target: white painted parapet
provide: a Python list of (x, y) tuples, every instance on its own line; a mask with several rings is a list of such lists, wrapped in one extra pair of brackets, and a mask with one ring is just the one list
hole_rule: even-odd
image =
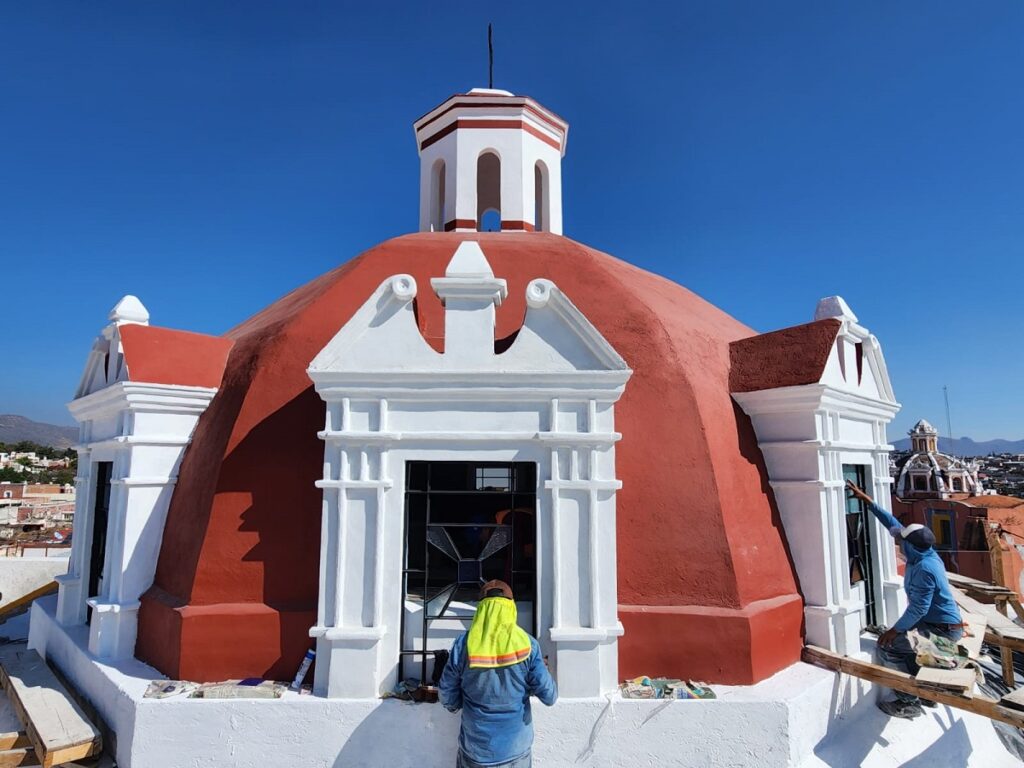
[[(864, 584), (851, 585), (846, 518), (846, 497), (843, 464), (864, 466), (869, 492), (886, 508), (890, 496), (889, 455), (886, 428), (898, 410), (878, 340), (862, 327), (840, 296), (821, 300), (814, 320), (833, 318), (841, 324), (819, 380), (808, 384), (733, 393), (733, 397), (751, 419), (764, 459), (804, 598), (807, 642), (847, 655), (859, 650), (865, 601)], [(869, 523), (877, 621), (890, 626), (903, 610), (904, 602), (891, 536), (872, 516)]]
[(568, 697), (596, 696), (617, 686), (617, 637), (623, 632), (617, 617), (615, 495), (620, 486), (614, 472), (614, 407), (631, 373), (625, 362), (551, 281), (535, 280), (527, 288), (528, 312), (513, 345), (500, 355), (494, 351), (494, 307), (505, 296), (505, 281), (495, 278), (477, 242), (461, 243), (444, 276), (431, 283), (446, 307), (445, 353), (437, 353), (425, 342), (416, 326), (412, 303), (418, 289), (412, 277), (400, 274), (386, 280), (310, 364), (309, 374), (326, 405), (324, 478), (317, 485), (324, 490), (319, 621), (310, 634), (317, 639), (316, 693), (330, 697), (375, 698), (396, 683), (400, 650), (401, 596), (405, 463), (409, 461), (465, 461), (534, 462), (537, 466), (537, 614), (541, 646), (552, 655), (561, 695)]

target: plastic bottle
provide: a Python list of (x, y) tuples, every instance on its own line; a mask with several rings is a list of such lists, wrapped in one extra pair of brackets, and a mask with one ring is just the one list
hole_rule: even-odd
[(316, 654), (314, 649), (307, 650), (294, 679), (290, 687), (291, 691), (300, 691), (304, 679), (308, 671), (314, 660)]

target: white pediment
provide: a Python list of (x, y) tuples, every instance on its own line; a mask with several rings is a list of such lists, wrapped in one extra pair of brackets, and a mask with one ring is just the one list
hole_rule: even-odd
[(119, 326), (127, 324), (149, 325), (149, 312), (139, 299), (132, 295), (125, 295), (109, 313), (110, 324), (104, 327), (93, 343), (74, 399), (83, 397), (117, 382), (126, 380), (128, 373), (124, 364), (124, 356), (120, 341)]
[(856, 316), (840, 295), (821, 299), (815, 313), (815, 320), (831, 318), (840, 321), (841, 326), (829, 355), (821, 380), (823, 384), (867, 398), (892, 403), (896, 402), (894, 393), (880, 345), (876, 337), (859, 324)]
[(410, 275), (396, 275), (384, 281), (310, 364), (308, 371), (314, 381), (336, 379), (336, 374), (413, 376), (485, 373), (490, 381), (503, 375), (621, 375), (623, 385), (631, 372), (626, 362), (568, 298), (550, 280), (534, 279), (526, 289), (527, 310), (524, 322), (510, 347), (500, 354), (494, 351), (495, 308), (506, 295), (505, 281), (494, 277), (479, 245), (470, 241), (460, 244), (444, 277), (433, 279), (432, 286), (445, 305), (445, 352), (437, 352), (426, 343), (417, 327), (413, 307), (418, 285)]

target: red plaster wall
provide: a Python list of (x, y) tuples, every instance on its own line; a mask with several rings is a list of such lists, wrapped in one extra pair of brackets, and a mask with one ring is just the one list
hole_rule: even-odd
[[(680, 286), (567, 239), (542, 233), (429, 233), (391, 239), (294, 292), (226, 334), (233, 342), (220, 391), (203, 417), (185, 457), (168, 517), (153, 589), (142, 600), (137, 655), (172, 677), (208, 680), (259, 675), (289, 680), (310, 642), (306, 632), (316, 619), (321, 495), (314, 485), (322, 471), (323, 447), (315, 433), (324, 427), (324, 407), (304, 371), (310, 361), (386, 277), (410, 272), (418, 281), (417, 317), (427, 339), (443, 336), (443, 310), (429, 288), (429, 278), (441, 275), (460, 241), (478, 239), (497, 276), (508, 279), (509, 299), (498, 311), (497, 338), (506, 337), (522, 324), (526, 283), (539, 276), (552, 279), (625, 357), (635, 372), (617, 409), (617, 472), (624, 485), (618, 496), (618, 570), (620, 613), (627, 632), (620, 642), (623, 669), (741, 683), (763, 678), (799, 659), (802, 609), (776, 510), (751, 425), (729, 396), (729, 343), (754, 332)], [(228, 642), (242, 629), (245, 642)]]

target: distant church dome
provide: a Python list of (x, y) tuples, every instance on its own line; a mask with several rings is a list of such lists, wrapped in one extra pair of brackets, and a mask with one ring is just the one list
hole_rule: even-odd
[(983, 490), (978, 475), (978, 467), (953, 456), (938, 452), (938, 430), (923, 418), (907, 433), (911, 438), (912, 452), (895, 464), (896, 475), (895, 492), (900, 498), (927, 497), (948, 498), (955, 493), (981, 494)]

